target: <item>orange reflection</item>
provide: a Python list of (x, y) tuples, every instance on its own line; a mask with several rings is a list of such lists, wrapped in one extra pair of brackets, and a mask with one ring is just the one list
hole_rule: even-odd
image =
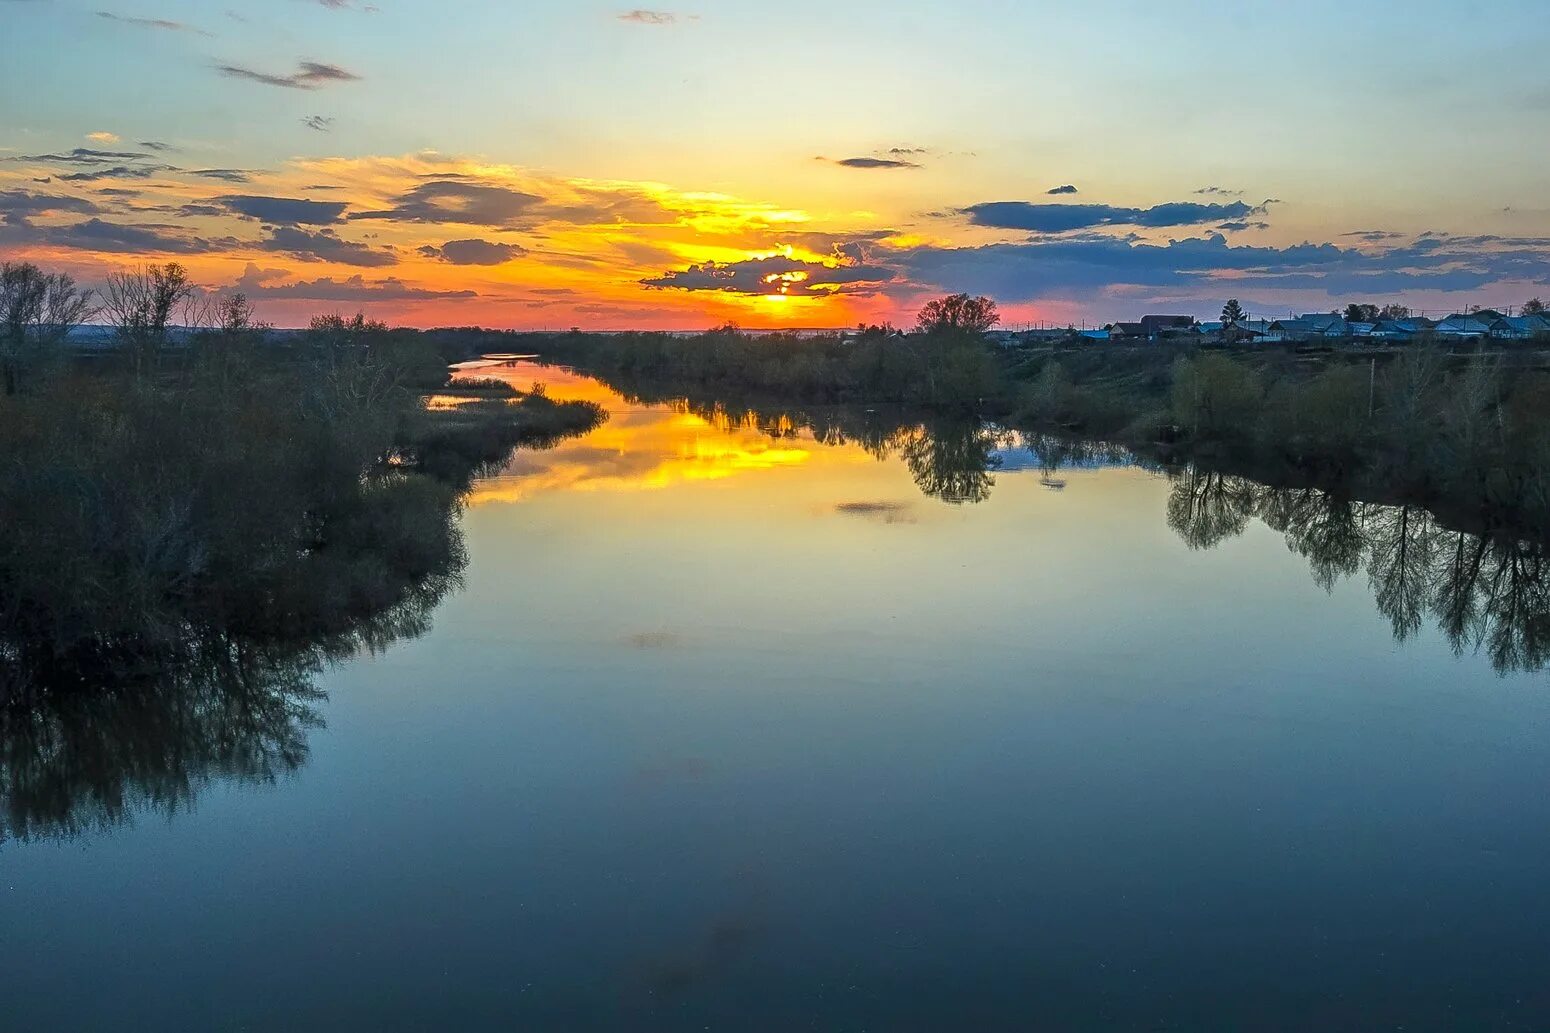
[(684, 483), (721, 481), (751, 472), (816, 466), (852, 468), (875, 461), (860, 448), (821, 446), (808, 432), (780, 426), (781, 436), (772, 437), (751, 420), (717, 412), (708, 420), (690, 412), (632, 403), (598, 382), (563, 370), (524, 362), (512, 362), (465, 369), (465, 375), (504, 378), (523, 391), (539, 383), (550, 397), (560, 400), (588, 400), (602, 405), (612, 414), (606, 424), (591, 433), (547, 451), (519, 450), (503, 472), (479, 483), (468, 499), (471, 505), (517, 501), (554, 491), (634, 492), (655, 490)]

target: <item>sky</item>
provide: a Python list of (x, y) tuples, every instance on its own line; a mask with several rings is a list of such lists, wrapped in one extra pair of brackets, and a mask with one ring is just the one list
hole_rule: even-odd
[(883, 320), (906, 325), (925, 299), (959, 290), (996, 298), (1008, 325), (1094, 325), (1156, 312), (1214, 316), (1229, 296), (1262, 317), (1391, 301), (1440, 314), (1474, 305), (1504, 308), (1550, 292), (1550, 25), (1541, 0), (1305, 0), (1297, 4), (1251, 0), (953, 0), (713, 0), (656, 9), (587, 0), (0, 0), (0, 259), (32, 261), (94, 284), (116, 269), (176, 260), (209, 292), (244, 292), (274, 325), (302, 325), (314, 313), (360, 311), (398, 325), (551, 328), (839, 327)]

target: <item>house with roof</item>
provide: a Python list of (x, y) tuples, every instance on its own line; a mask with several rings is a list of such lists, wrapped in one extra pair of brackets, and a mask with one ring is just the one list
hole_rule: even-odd
[(1272, 321), (1268, 330), (1268, 339), (1286, 341), (1304, 341), (1345, 338), (1351, 335), (1350, 326), (1343, 317), (1337, 314), (1316, 313)]
[(1148, 340), (1154, 341), (1183, 335), (1192, 332), (1197, 324), (1193, 316), (1167, 315), (1145, 315), (1140, 322), (1142, 331)]
[(1270, 321), (1244, 319), (1230, 325), (1221, 321), (1210, 321), (1199, 324), (1199, 331), (1206, 340), (1223, 342), (1254, 343), (1266, 338), (1269, 332)]
[(1478, 314), (1454, 314), (1439, 322), (1434, 329), (1437, 334), (1448, 338), (1483, 340), (1491, 335), (1492, 319), (1482, 317)]
[(1550, 319), (1540, 315), (1528, 315), (1512, 317), (1502, 317), (1491, 322), (1489, 326), (1489, 337), (1500, 340), (1526, 340), (1550, 334)]
[(1369, 334), (1370, 338), (1392, 341), (1410, 341), (1421, 334), (1431, 331), (1435, 325), (1433, 321), (1420, 317), (1409, 317), (1401, 319), (1380, 320)]

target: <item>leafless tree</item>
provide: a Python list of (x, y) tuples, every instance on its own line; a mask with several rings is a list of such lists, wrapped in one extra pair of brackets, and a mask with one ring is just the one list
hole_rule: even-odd
[(32, 263), (7, 263), (0, 265), (0, 379), (4, 394), (9, 395), (30, 389), (57, 361), (61, 344), (74, 328), (89, 319), (95, 312), (92, 292), (81, 288), (67, 274), (47, 274)]
[(196, 289), (182, 266), (176, 263), (152, 265), (111, 275), (104, 290), (104, 313), (117, 332), (121, 344), (130, 352), (137, 376), (146, 376), (155, 370), (162, 348), (167, 344), (168, 330), (174, 315), (198, 316), (188, 307), (198, 301)]

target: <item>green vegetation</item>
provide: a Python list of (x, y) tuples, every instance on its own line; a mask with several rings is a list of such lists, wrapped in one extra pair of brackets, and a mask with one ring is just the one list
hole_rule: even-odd
[[(1430, 505), (1463, 526), (1504, 528), (1542, 535), (1550, 521), (1550, 357), (1531, 345), (1486, 352), (1473, 343), (1449, 352), (1433, 343), (1307, 353), (1293, 346), (1205, 347), (1190, 344), (1102, 345), (1074, 342), (1030, 348), (996, 349), (984, 337), (997, 318), (990, 303), (960, 296), (927, 305), (914, 333), (869, 326), (847, 335), (747, 335), (729, 327), (690, 337), (655, 334), (588, 335), (575, 333), (522, 339), (520, 345), (599, 377), (628, 396), (652, 399), (685, 398), (701, 410), (755, 411), (771, 424), (782, 411), (859, 405), (895, 411), (898, 429), (980, 418), (999, 426), (1110, 441), (1165, 464), (1201, 462), (1275, 482), (1315, 483), (1346, 495)], [(1241, 310), (1228, 303), (1223, 318), (1230, 322)]]
[(0, 703), (36, 705), (80, 688), (116, 692), (149, 679), (200, 680), (216, 654), (240, 670), (257, 654), (281, 657), (283, 668), (320, 643), (380, 639), (382, 618), (441, 596), (466, 562), (456, 516), (471, 477), (521, 444), (544, 445), (601, 420), (597, 407), (556, 403), (539, 395), (499, 398), (485, 385), (479, 401), (451, 410), (428, 410), (423, 397), (448, 385), (448, 366), (421, 335), (394, 332), (360, 317), (320, 317), (307, 333), (281, 344), (269, 343), (241, 297), (224, 299), (205, 328), (173, 343), (168, 313), (179, 303), (180, 270), (152, 267), (116, 288), (134, 315), (119, 353), (70, 365), (48, 351), (59, 342), (58, 328), (29, 320), (27, 369), (0, 401), (0, 578)]

